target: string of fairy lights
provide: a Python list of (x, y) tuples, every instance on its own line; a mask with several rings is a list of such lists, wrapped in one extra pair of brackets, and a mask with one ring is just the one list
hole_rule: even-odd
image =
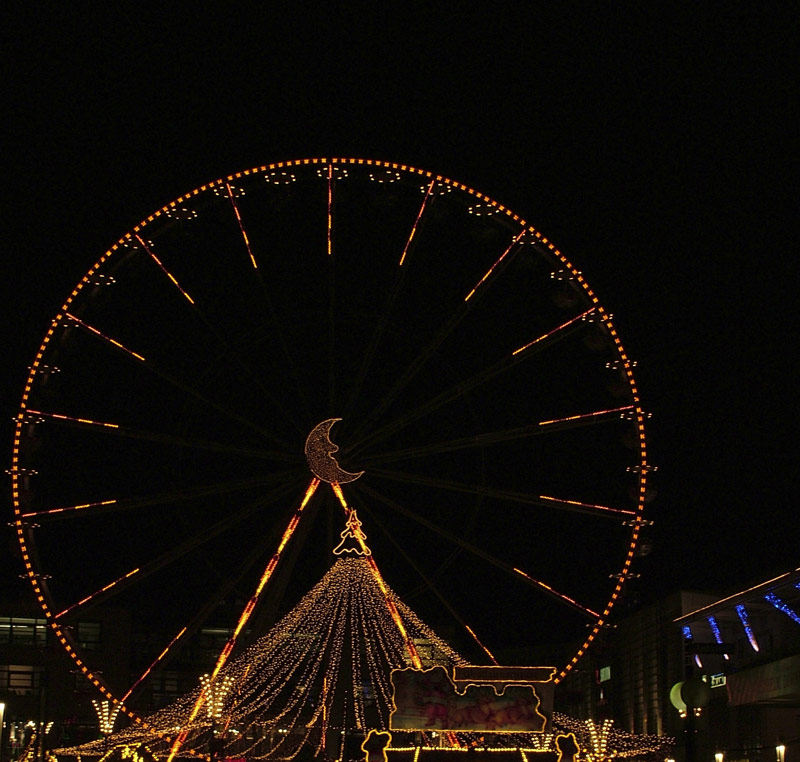
[[(172, 752), (174, 734), (181, 734), (181, 755), (206, 756), (213, 743), (217, 755), (255, 760), (293, 760), (303, 748), (312, 748), (316, 758), (344, 759), (348, 734), (388, 729), (392, 705), (391, 671), (396, 668), (467, 665), (465, 660), (416, 616), (379, 577), (356, 512), (349, 509), (347, 525), (334, 552), (339, 556), (329, 571), (278, 624), (215, 675), (202, 675), (198, 688), (148, 718), (147, 729), (137, 724), (112, 735), (115, 712), (107, 702), (94, 704), (106, 738), (58, 753), (79, 756), (107, 756), (109, 747), (120, 750), (123, 759), (136, 759), (137, 749), (146, 748), (155, 759)], [(476, 750), (519, 752), (523, 762), (530, 762), (528, 755), (559, 750), (565, 738), (576, 745), (580, 760), (599, 762), (621, 757), (663, 758), (670, 750), (674, 740), (660, 736), (635, 735), (614, 729), (612, 721), (579, 720), (555, 713), (548, 733), (479, 734), (475, 732), (426, 734), (412, 746), (416, 758), (431, 748), (453, 752)], [(408, 733), (394, 733), (392, 749), (401, 750), (407, 740)], [(424, 662), (419, 655), (421, 644), (426, 645)], [(198, 704), (205, 706), (205, 712), (197, 713)]]
[[(110, 747), (127, 751), (126, 759), (144, 744), (156, 759), (170, 750), (169, 741), (158, 736), (185, 732), (184, 750), (205, 756), (212, 741), (220, 745), (219, 755), (257, 760), (293, 759), (303, 747), (311, 747), (317, 757), (342, 759), (347, 730), (388, 729), (392, 694), (390, 676), (392, 669), (410, 666), (410, 657), (365, 555), (349, 555), (336, 560), (331, 569), (277, 625), (230, 663), (214, 682), (206, 675), (195, 690), (147, 719), (154, 733), (135, 725), (102, 739), (57, 753), (89, 757), (106, 755)], [(490, 751), (519, 751), (523, 762), (530, 762), (529, 755), (557, 749), (558, 739), (572, 735), (584, 761), (597, 762), (623, 757), (662, 757), (669, 753), (674, 740), (662, 736), (634, 735), (615, 729), (610, 721), (596, 723), (553, 713), (551, 732), (496, 734), (458, 733), (459, 745), (449, 744), (441, 736), (425, 739), (430, 747), (456, 752), (484, 748)], [(466, 664), (465, 660), (443, 641), (388, 589), (409, 637), (429, 646), (423, 666)], [(201, 691), (207, 691), (206, 711), (188, 722)], [(394, 733), (392, 749), (405, 748), (403, 734)]]
[[(206, 675), (195, 690), (147, 718), (153, 733), (134, 725), (111, 736), (113, 742), (126, 745), (146, 743), (157, 756), (169, 750), (169, 744), (156, 734), (186, 734), (181, 748), (206, 755), (211, 738), (222, 744), (221, 755), (252, 759), (293, 758), (305, 744), (338, 758), (345, 730), (388, 729), (392, 692), (390, 678), (392, 669), (410, 666), (406, 643), (388, 609), (384, 591), (378, 587), (365, 554), (337, 558), (330, 570), (276, 626), (228, 664), (213, 682)], [(427, 644), (430, 657), (422, 664), (466, 664), (465, 660), (442, 640), (387, 587), (388, 594), (411, 640)], [(189, 721), (201, 690), (206, 692), (205, 710)], [(92, 754), (94, 742), (78, 748), (81, 755)]]
[[(304, 747), (313, 749), (315, 758), (343, 759), (349, 731), (388, 730), (392, 704), (391, 671), (396, 668), (466, 665), (466, 661), (419, 619), (376, 574), (374, 562), (354, 510), (349, 512), (347, 525), (335, 550), (339, 556), (329, 571), (278, 624), (214, 676), (204, 674), (195, 690), (148, 718), (148, 730), (136, 725), (111, 735), (114, 717), (107, 702), (95, 706), (107, 737), (60, 753), (81, 756), (107, 755), (109, 747), (119, 749), (123, 759), (136, 758), (135, 750), (146, 746), (155, 759), (171, 750), (170, 736), (180, 732), (182, 752), (205, 757), (213, 742), (217, 754), (251, 760), (293, 760)], [(423, 734), (423, 744), (415, 743), (415, 759), (427, 748), (456, 752), (480, 749), (497, 752), (518, 750), (523, 762), (530, 762), (528, 755), (557, 750), (564, 739), (572, 739), (582, 761), (599, 762), (622, 757), (665, 757), (674, 740), (660, 736), (634, 735), (615, 729), (611, 721), (579, 720), (554, 713), (550, 732), (497, 734), (457, 733)], [(403, 733), (395, 733), (392, 749), (404, 749)], [(413, 654), (408, 644), (427, 645), (423, 662), (415, 645)], [(196, 712), (202, 694), (205, 713)]]

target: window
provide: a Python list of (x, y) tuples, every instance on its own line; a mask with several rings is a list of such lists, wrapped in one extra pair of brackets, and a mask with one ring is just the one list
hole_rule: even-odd
[(0, 617), (0, 644), (36, 647), (45, 647), (47, 638), (47, 625), (44, 619), (16, 617)]
[(44, 669), (42, 666), (25, 665), (0, 665), (0, 689), (6, 690), (17, 695), (29, 695), (40, 688)]
[(77, 629), (78, 640), (82, 649), (87, 650), (97, 650), (101, 642), (101, 625), (99, 622), (83, 621), (79, 621)]

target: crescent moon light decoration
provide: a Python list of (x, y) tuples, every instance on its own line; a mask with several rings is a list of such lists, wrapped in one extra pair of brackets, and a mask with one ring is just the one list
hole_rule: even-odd
[(332, 426), (342, 418), (331, 418), (321, 422), (314, 427), (308, 436), (305, 445), (305, 453), (309, 467), (313, 474), (321, 480), (331, 484), (341, 484), (354, 481), (363, 475), (364, 471), (353, 473), (342, 470), (333, 455), (340, 448), (330, 440), (330, 431)]

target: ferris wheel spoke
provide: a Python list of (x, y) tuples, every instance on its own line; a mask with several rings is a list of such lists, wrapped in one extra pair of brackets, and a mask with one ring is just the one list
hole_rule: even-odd
[(247, 555), (232, 574), (228, 574), (213, 594), (209, 595), (204, 606), (179, 631), (156, 658), (130, 687), (122, 699), (123, 703), (143, 683), (151, 672), (158, 666), (168, 661), (174, 651), (190, 636), (195, 633), (210, 616), (217, 607), (234, 589), (241, 581), (247, 572), (263, 555), (272, 538), (266, 535)]
[(380, 464), (444, 453), (486, 447), (548, 433), (553, 431), (590, 425), (615, 420), (634, 409), (633, 404), (620, 407), (543, 421), (535, 424), (438, 442), (395, 451), (361, 456), (360, 461), (365, 464)]
[(353, 455), (358, 455), (366, 446), (374, 444), (398, 432), (413, 422), (425, 416), (513, 368), (516, 364), (533, 356), (535, 352), (541, 351), (578, 329), (583, 325), (582, 319), (590, 314), (595, 310), (588, 310), (544, 334), (503, 358), (488, 368), (457, 384), (396, 419), (377, 429), (360, 440), (354, 442), (350, 449)]
[[(208, 679), (208, 685), (212, 685), (227, 661), (235, 645), (239, 635), (245, 626), (255, 608), (260, 596), (271, 577), (278, 563), (281, 554), (298, 525), (303, 511), (319, 485), (321, 481), (315, 477), (310, 481), (302, 500), (292, 517), (284, 532), (278, 547), (264, 571), (254, 592), (248, 601), (240, 616), (234, 631), (218, 657), (214, 668)], [(187, 722), (172, 747), (168, 758), (168, 762), (173, 759), (186, 739), (189, 727), (196, 717), (206, 699), (206, 691), (201, 691), (194, 705)]]
[(95, 605), (120, 593), (132, 584), (139, 583), (153, 574), (160, 571), (177, 560), (219, 536), (232, 527), (246, 519), (257, 510), (283, 497), (292, 490), (288, 487), (274, 492), (267, 498), (262, 497), (251, 502), (243, 508), (170, 549), (141, 567), (137, 567), (124, 573), (124, 574), (56, 614), (54, 618), (58, 619), (75, 610), (85, 608), (89, 605)]
[[(474, 288), (454, 312), (450, 319), (444, 324), (427, 345), (410, 363), (402, 374), (384, 396), (380, 403), (365, 418), (362, 424), (353, 435), (357, 439), (373, 421), (378, 420), (397, 397), (411, 382), (434, 354), (451, 335), (474, 306), (478, 300), (470, 301), (470, 297), (476, 292)], [(512, 242), (495, 265), (496, 267), (518, 243), (522, 234), (521, 232)], [(481, 283), (489, 277), (487, 273)]]
[(499, 559), (473, 544), (454, 534), (376, 491), (366, 485), (361, 485), (360, 489), (364, 490), (367, 494), (415, 522), (438, 534), (445, 539), (456, 544), (477, 557), (491, 564), (560, 602), (574, 611), (578, 612), (587, 617), (594, 618), (599, 616), (595, 611), (581, 604), (573, 598), (558, 591), (551, 586), (527, 574), (523, 571)]
[(325, 170), (325, 175), (327, 182), (327, 253), (330, 258), (333, 252), (332, 243), (333, 213), (333, 168), (332, 164), (328, 164)]
[(54, 619), (60, 619), (72, 611), (96, 604), (111, 597), (115, 594), (122, 591), (130, 582), (130, 580), (141, 572), (141, 568), (137, 567), (130, 570), (114, 580), (108, 583), (101, 588), (78, 601), (58, 613), (54, 614)]
[(184, 637), (188, 631), (188, 627), (184, 625), (171, 640), (163, 650), (135, 681), (122, 697), (120, 702), (124, 703), (146, 679), (155, 668), (164, 662), (176, 646), (183, 642)]
[(419, 229), (423, 214), (432, 199), (432, 194), (435, 184), (435, 179), (432, 179), (428, 185), (421, 205), (415, 221), (412, 227), (408, 238), (402, 253), (398, 266), (402, 267), (411, 249), (417, 230)]
[(382, 339), (390, 317), (405, 283), (408, 269), (403, 269), (403, 265), (412, 248), (416, 233), (420, 227), (423, 215), (433, 197), (431, 195), (436, 180), (431, 180), (428, 186), (417, 216), (412, 226), (398, 265), (400, 269), (398, 276), (395, 280), (390, 296), (385, 300), (381, 309), (381, 313), (376, 323), (352, 386), (352, 390), (345, 409), (344, 417), (349, 419), (349, 414), (360, 395), (362, 388), (371, 366), (377, 349)]
[(336, 368), (337, 364), (336, 341), (336, 278), (335, 263), (333, 259), (329, 257), (328, 264), (328, 314), (327, 318), (328, 326), (328, 391), (329, 398), (328, 402), (330, 411), (335, 409), (336, 389)]
[(470, 300), (474, 296), (477, 291), (501, 266), (507, 260), (508, 256), (519, 244), (528, 231), (523, 229), (512, 241), (507, 248), (496, 261), (464, 299), (465, 302)]
[[(229, 200), (243, 241), (251, 264), (256, 274), (272, 323), (277, 326), (276, 334), (279, 338), (279, 342), (288, 366), (295, 379), (299, 379), (296, 368), (283, 338), (284, 331), (280, 329), (273, 305), (266, 288), (261, 270), (258, 265), (250, 238), (245, 228), (244, 220), (236, 200), (236, 193), (229, 182), (224, 182), (225, 194)], [(259, 373), (255, 373), (252, 369), (219, 333), (214, 328), (211, 322), (201, 313), (204, 321), (208, 327), (247, 373), (249, 378), (254, 381), (265, 396), (289, 423), (299, 432), (302, 428), (284, 406), (279, 403), (267, 387), (263, 384)], [(295, 384), (294, 388), (298, 390), (307, 409), (308, 406), (299, 384)]]
[(94, 336), (99, 338), (110, 346), (141, 362), (146, 362), (144, 356), (130, 349), (117, 340), (103, 333), (98, 329), (86, 323), (69, 312), (65, 312), (64, 316), (66, 319), (65, 328), (72, 324), (78, 326)]
[(41, 411), (28, 408), (25, 412), (18, 415), (18, 420), (24, 423), (40, 423), (44, 420), (49, 420), (55, 423), (80, 429), (97, 431), (125, 438), (155, 442), (192, 449), (246, 456), (276, 462), (293, 462), (297, 459), (285, 452), (280, 452), (251, 447), (242, 447), (196, 438), (185, 437), (133, 428), (114, 423), (99, 421), (57, 413)]
[(189, 501), (204, 497), (227, 494), (257, 487), (269, 487), (286, 484), (288, 479), (299, 474), (299, 470), (294, 472), (286, 472), (204, 485), (196, 487), (171, 490), (134, 498), (111, 499), (21, 513), (20, 517), (26, 519), (35, 519), (39, 521), (71, 518), (77, 511), (84, 515), (96, 512), (104, 514), (113, 512), (126, 511), (159, 505), (170, 504), (181, 501)]
[(171, 272), (169, 272), (162, 262), (155, 254), (152, 248), (152, 244), (149, 245), (140, 235), (136, 234), (135, 238), (143, 249), (156, 264), (163, 273), (191, 305), (195, 306), (195, 300), (185, 291)]
[(494, 656), (478, 637), (465, 620), (433, 583), (429, 576), (424, 572), (411, 556), (389, 531), (383, 522), (369, 508), (364, 501), (359, 501), (363, 512), (385, 535), (397, 551), (422, 580), (453, 618), (470, 636), (481, 650), (486, 653), (494, 665), (499, 665)]
[[(150, 257), (171, 282), (190, 304), (194, 311), (217, 342), (225, 351), (227, 356), (234, 360), (250, 381), (255, 384), (278, 412), (285, 418), (300, 432), (301, 428), (284, 407), (263, 384), (260, 377), (232, 346), (225, 336), (217, 329), (198, 304), (181, 286), (176, 278), (164, 265), (154, 252), (152, 243), (148, 243), (137, 234), (135, 238), (141, 247)], [(226, 182), (226, 188), (230, 200), (253, 267), (257, 270), (257, 266), (244, 225), (229, 184)]]
[(294, 449), (290, 444), (275, 435), (269, 430), (254, 423), (246, 417), (208, 398), (189, 384), (173, 376), (157, 366), (154, 362), (147, 361), (143, 356), (129, 349), (119, 342), (103, 334), (97, 329), (85, 323), (69, 313), (65, 313), (66, 317), (119, 350), (141, 361), (149, 371), (166, 382), (231, 420), (243, 425), (290, 452)]
[(251, 263), (254, 270), (258, 270), (258, 265), (252, 250), (248, 235), (247, 235), (240, 212), (235, 200), (233, 191), (229, 182), (225, 182), (225, 187), (227, 195), (232, 207), (235, 216)]
[(471, 485), (439, 478), (423, 476), (386, 469), (371, 469), (370, 474), (377, 477), (405, 483), (476, 495), (530, 505), (556, 508), (562, 510), (607, 517), (616, 519), (637, 515), (637, 511), (623, 509), (542, 495), (537, 495), (488, 487), (483, 485)]

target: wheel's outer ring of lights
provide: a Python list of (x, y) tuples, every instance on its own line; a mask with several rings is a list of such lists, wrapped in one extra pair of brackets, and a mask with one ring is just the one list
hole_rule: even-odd
[[(617, 581), (610, 597), (599, 616), (590, 627), (585, 640), (575, 654), (554, 679), (557, 683), (573, 668), (604, 626), (629, 576), (644, 522), (643, 515), (647, 486), (648, 459), (644, 420), (645, 415), (633, 373), (633, 365), (622, 344), (612, 320), (581, 273), (547, 238), (508, 208), (472, 188), (443, 176), (407, 165), (377, 160), (353, 158), (328, 158), (324, 157), (281, 162), (252, 168), (203, 185), (169, 203), (143, 220), (113, 245), (88, 271), (74, 288), (52, 321), (37, 351), (26, 380), (15, 424), (11, 469), (14, 516), (13, 524), (21, 551), (27, 577), (32, 587), (36, 600), (56, 638), (79, 669), (107, 699), (118, 705), (135, 722), (144, 728), (158, 732), (136, 713), (125, 705), (83, 661), (66, 629), (54, 617), (55, 608), (47, 586), (45, 575), (38, 573), (32, 530), (23, 517), (22, 495), (27, 474), (21, 460), (21, 447), (31, 393), (38, 373), (43, 372), (43, 358), (47, 348), (76, 298), (90, 282), (93, 275), (119, 250), (124, 247), (152, 222), (178, 208), (202, 192), (217, 188), (249, 176), (310, 165), (325, 167), (354, 165), (375, 167), (389, 171), (415, 174), (427, 180), (465, 192), (510, 218), (546, 247), (568, 272), (589, 299), (613, 344), (620, 362), (620, 371), (631, 392), (633, 403), (632, 407), (638, 438), (638, 464), (636, 468), (638, 480), (635, 517), (630, 523), (632, 527), (629, 545), (621, 571), (615, 575)], [(181, 752), (203, 757), (190, 749), (184, 748)]]

